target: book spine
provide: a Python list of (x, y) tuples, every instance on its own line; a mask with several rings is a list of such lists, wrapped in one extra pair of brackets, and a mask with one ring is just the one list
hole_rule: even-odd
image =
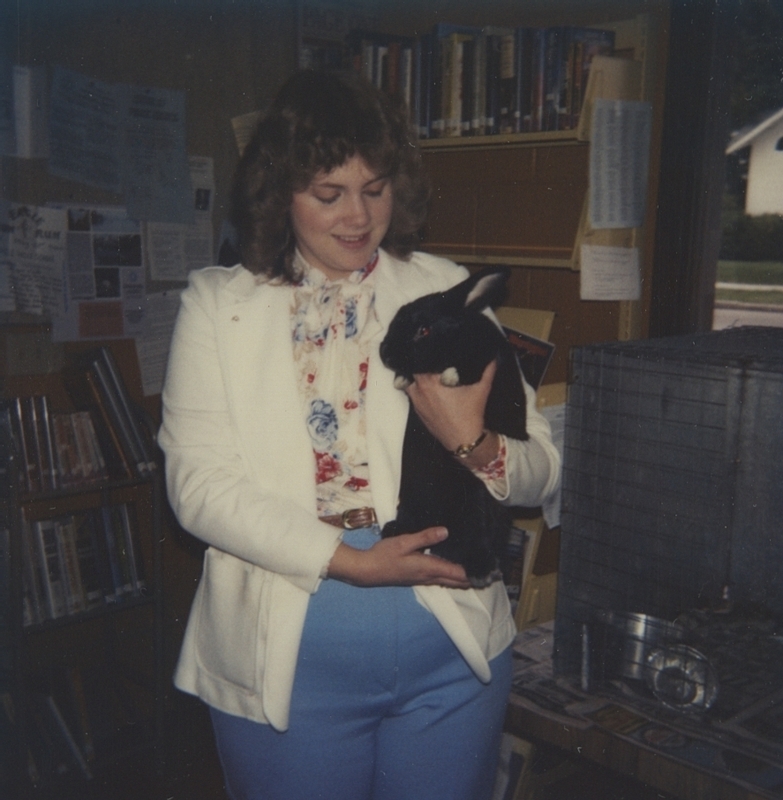
[(76, 546), (72, 517), (54, 520), (56, 538), (62, 573), (66, 607), (66, 613), (73, 614), (86, 610), (86, 602)]
[(14, 423), (17, 430), (17, 440), (21, 457), (20, 474), (23, 478), (23, 484), (22, 488), (29, 492), (34, 492), (38, 490), (37, 475), (37, 468), (32, 451), (31, 433), (25, 416), (22, 398), (16, 397), (13, 401), (12, 409)]
[(44, 593), (50, 618), (55, 619), (64, 615), (67, 611), (66, 606), (64, 579), (54, 522), (49, 519), (32, 523), (38, 543), (38, 550), (41, 561), (41, 571), (44, 582)]
[(110, 505), (111, 529), (115, 544), (122, 584), (123, 594), (136, 594), (130, 555), (128, 549), (122, 513), (122, 505)]
[(409, 44), (401, 47), (400, 54), (400, 73), (398, 90), (405, 104), (409, 111), (409, 117), (413, 118), (411, 112), (413, 100), (413, 82), (414, 78), (413, 55), (413, 46)]
[(540, 28), (534, 30), (532, 44), (531, 85), (531, 131), (539, 132), (544, 130), (545, 84), (545, 71), (546, 49), (545, 44), (546, 29)]
[(494, 135), (499, 133), (499, 38), (492, 34), (485, 34), (486, 40), (485, 110), (484, 115), (484, 131), (486, 135)]
[(55, 451), (57, 460), (61, 486), (68, 487), (78, 484), (80, 478), (74, 452), (71, 447), (71, 432), (69, 415), (62, 413), (53, 413), (52, 418), (52, 425)]
[(114, 570), (109, 552), (109, 548), (105, 531), (105, 517), (104, 506), (97, 512), (89, 512), (91, 519), (87, 520), (93, 544), (93, 549), (95, 553), (95, 561), (104, 601), (108, 604), (113, 604), (122, 599), (116, 588)]
[(486, 85), (486, 70), (487, 66), (486, 53), (486, 35), (482, 32), (475, 37), (474, 63), (473, 99), (472, 110), (471, 127), (473, 135), (484, 135), (485, 131)]
[(38, 552), (38, 544), (30, 523), (25, 520), (22, 529), (22, 541), (23, 577), (25, 594), (27, 598), (26, 607), (29, 607), (29, 617), (24, 620), (25, 624), (39, 624), (49, 617), (47, 605), (44, 595), (44, 582), (41, 567), (42, 560)]
[(107, 451), (110, 444), (111, 450), (115, 457), (116, 472), (123, 477), (133, 477), (135, 473), (130, 456), (120, 440), (118, 432), (98, 384), (98, 380), (90, 370), (85, 375), (85, 381), (90, 391), (102, 423), (102, 429), (105, 433), (104, 440), (105, 444), (104, 453), (108, 455)]
[(89, 411), (77, 412), (79, 415), (85, 439), (95, 471), (97, 478), (102, 479), (108, 477), (107, 467), (93, 421)]
[(500, 42), (500, 133), (516, 133), (515, 112), (515, 103), (517, 91), (517, 82), (515, 52), (515, 37), (514, 32), (502, 35)]
[(97, 479), (97, 465), (94, 461), (83, 422), (83, 417), (78, 411), (70, 415), (71, 425), (81, 472), (86, 483), (92, 482)]
[(96, 360), (92, 362), (92, 373), (95, 378), (102, 399), (107, 410), (110, 422), (121, 442), (122, 448), (126, 455), (127, 460), (132, 464), (135, 474), (146, 475), (147, 467), (143, 455), (138, 450), (132, 430), (130, 429), (119, 404), (119, 399), (115, 396), (112, 386), (111, 379), (103, 362)]
[(134, 405), (115, 359), (110, 348), (104, 347), (99, 351), (108, 369), (110, 377), (123, 411), (127, 419), (129, 427), (139, 450), (148, 470), (153, 471), (156, 467), (156, 463), (145, 438), (142, 434), (140, 425)]
[(95, 540), (95, 523), (92, 510), (88, 510), (73, 517), (74, 536), (75, 546), (84, 595), (86, 608), (91, 608), (103, 604), (104, 598), (104, 586), (98, 561), (99, 557)]
[(89, 764), (95, 760), (95, 747), (89, 715), (82, 673), (78, 667), (67, 667), (66, 672), (66, 682), (71, 703), (73, 707), (78, 725), (78, 740), (85, 758)]
[(24, 415), (27, 427), (30, 433), (31, 455), (34, 466), (36, 491), (43, 491), (50, 487), (46, 468), (44, 462), (44, 446), (38, 420), (38, 414), (34, 397), (28, 397), (23, 400)]
[(461, 135), (465, 136), (474, 135), (478, 126), (473, 124), (474, 114), (473, 104), (474, 100), (474, 89), (476, 42), (474, 38), (467, 38), (461, 44)]
[(138, 539), (138, 529), (133, 506), (124, 502), (120, 508), (125, 543), (134, 591), (135, 594), (145, 594), (147, 586), (143, 561), (141, 556), (140, 543)]
[(7, 498), (12, 492), (12, 480), (16, 480), (14, 464), (18, 464), (17, 449), (15, 442), (15, 438), (11, 407), (7, 402), (0, 401), (0, 498)]
[(116, 600), (121, 600), (132, 587), (126, 584), (121, 563), (121, 555), (117, 545), (117, 539), (111, 507), (106, 505), (101, 507), (101, 520), (111, 574), (114, 594)]
[(92, 779), (92, 772), (73, 735), (58, 705), (53, 696), (45, 695), (44, 702), (46, 711), (53, 724), (56, 735), (62, 743), (69, 756), (84, 778), (88, 780)]
[(38, 426), (42, 443), (45, 484), (46, 488), (54, 490), (60, 487), (59, 474), (54, 444), (54, 439), (48, 398), (43, 394), (33, 398), (33, 402), (37, 409)]

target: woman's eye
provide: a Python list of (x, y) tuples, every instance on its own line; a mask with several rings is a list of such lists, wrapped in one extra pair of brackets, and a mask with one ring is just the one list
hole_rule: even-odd
[(315, 195), (317, 200), (324, 204), (332, 204), (338, 199), (339, 195), (335, 194), (330, 196), (323, 196)]

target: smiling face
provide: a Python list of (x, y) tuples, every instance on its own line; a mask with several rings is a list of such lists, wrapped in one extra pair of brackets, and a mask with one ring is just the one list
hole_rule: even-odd
[(393, 205), (391, 178), (376, 175), (359, 156), (353, 156), (342, 165), (327, 173), (319, 173), (304, 191), (294, 193), (290, 212), (292, 225), (299, 250), (310, 265), (320, 270), (330, 279), (337, 279), (362, 268), (368, 263), (386, 234), (390, 224)]

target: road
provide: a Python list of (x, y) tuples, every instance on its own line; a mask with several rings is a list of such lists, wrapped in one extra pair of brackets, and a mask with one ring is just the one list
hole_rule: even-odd
[(713, 329), (716, 330), (744, 325), (756, 325), (778, 327), (783, 327), (783, 305), (756, 305), (736, 303), (722, 303), (718, 302), (715, 306), (713, 325)]

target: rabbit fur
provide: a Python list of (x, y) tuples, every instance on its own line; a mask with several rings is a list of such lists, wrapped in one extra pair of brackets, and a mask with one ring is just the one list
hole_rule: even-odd
[[(405, 390), (419, 373), (437, 373), (448, 387), (478, 382), (490, 361), (497, 358), (498, 365), (485, 410), (485, 428), (515, 439), (527, 440), (525, 394), (515, 353), (502, 331), (483, 311), (501, 303), (510, 271), (507, 267), (483, 269), (447, 291), (426, 295), (398, 309), (379, 350), (383, 363), (395, 373), (395, 387)], [(500, 578), (499, 561), (509, 533), (510, 519), (508, 511), (490, 494), (484, 483), (435, 439), (410, 405), (403, 446), (401, 485), (396, 519), (383, 526), (383, 537), (418, 531), (435, 525), (447, 527), (450, 537), (431, 548), (433, 553), (463, 566), (473, 587), (483, 587)]]

